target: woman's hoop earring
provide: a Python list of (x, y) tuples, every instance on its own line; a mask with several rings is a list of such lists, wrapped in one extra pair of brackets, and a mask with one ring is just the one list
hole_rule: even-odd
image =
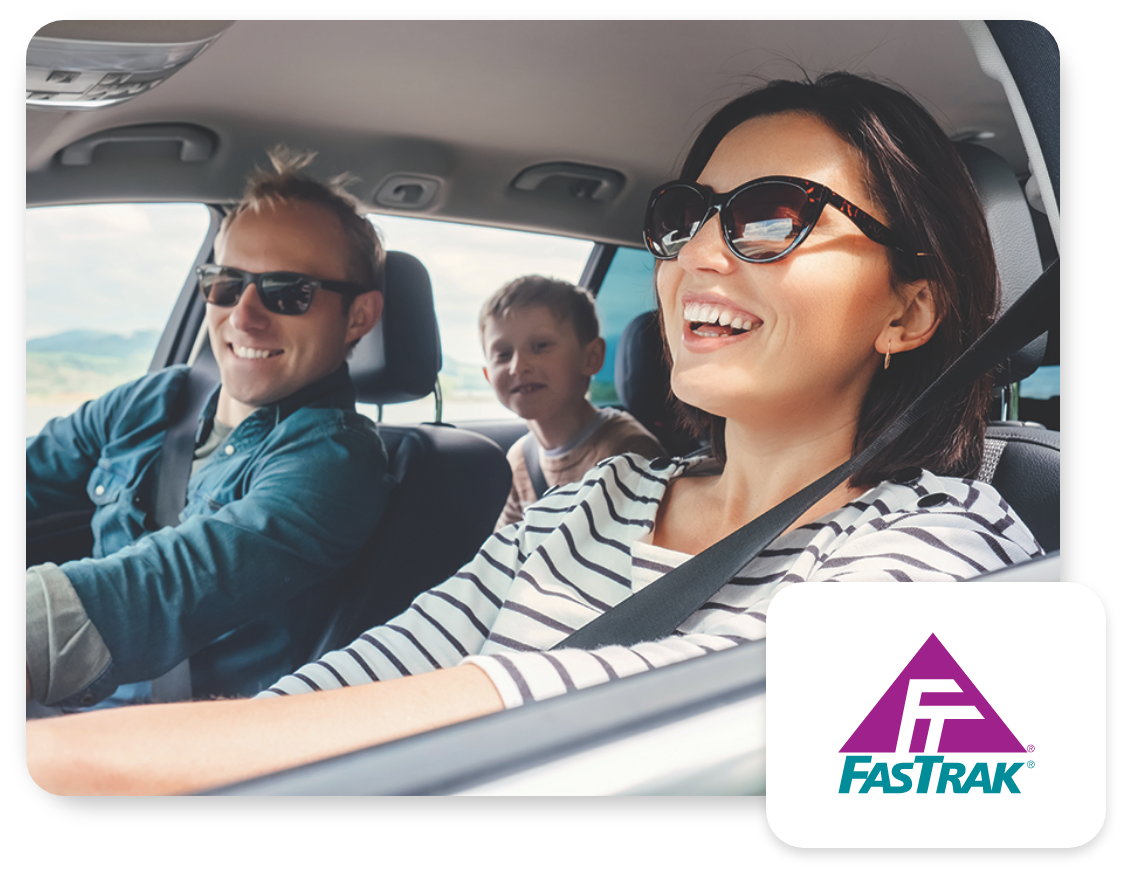
[(884, 370), (888, 369), (890, 363), (891, 357), (891, 353), (889, 345), (885, 356), (884, 363)]

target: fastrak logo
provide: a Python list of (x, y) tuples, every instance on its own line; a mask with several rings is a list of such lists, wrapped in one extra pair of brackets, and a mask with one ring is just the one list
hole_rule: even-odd
[[(972, 761), (976, 755), (1025, 754), (1026, 750), (934, 634), (932, 633), (840, 750), (846, 756), (838, 793), (850, 793), (853, 782), (860, 782), (859, 795), (878, 790), (885, 794), (915, 792), (925, 795), (935, 783), (934, 793), (968, 793), (976, 787), (984, 794), (1021, 793), (1013, 778), (1025, 762), (995, 762), (993, 771), (987, 761)], [(911, 758), (872, 763), (873, 754), (915, 755)], [(945, 759), (952, 754), (969, 758), (968, 762)]]

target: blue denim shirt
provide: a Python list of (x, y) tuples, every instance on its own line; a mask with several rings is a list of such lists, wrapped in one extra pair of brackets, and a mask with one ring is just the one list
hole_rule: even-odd
[[(87, 706), (108, 696), (118, 685), (156, 678), (190, 655), (193, 696), (247, 696), (302, 665), (331, 604), (319, 586), (356, 555), (383, 513), (391, 486), (385, 451), (374, 424), (354, 410), (354, 391), (345, 365), (331, 375), (284, 400), (255, 410), (191, 478), (180, 526), (154, 530), (148, 500), (170, 409), (189, 369), (175, 366), (146, 376), (87, 403), (70, 417), (55, 419), (27, 443), (27, 520), (93, 505), (94, 557), (61, 565), (108, 650), (111, 662), (90, 684), (59, 704)], [(210, 432), (218, 399), (217, 387), (200, 416), (198, 439)]]

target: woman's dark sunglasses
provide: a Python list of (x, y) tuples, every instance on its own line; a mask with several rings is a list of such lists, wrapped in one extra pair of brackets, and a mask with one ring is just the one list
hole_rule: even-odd
[(354, 297), (367, 291), (362, 285), (352, 282), (325, 280), (293, 272), (278, 271), (261, 273), (253, 273), (234, 268), (207, 263), (196, 270), (202, 295), (208, 303), (221, 307), (235, 307), (248, 285), (254, 284), (261, 302), (268, 311), (284, 315), (300, 315), (308, 311), (316, 289), (323, 289)]
[(807, 238), (827, 205), (834, 206), (854, 223), (867, 237), (885, 246), (917, 256), (922, 254), (911, 249), (889, 228), (824, 185), (796, 177), (768, 176), (751, 181), (727, 193), (718, 194), (694, 182), (674, 181), (660, 186), (651, 194), (644, 225), (644, 238), (649, 251), (658, 259), (674, 259), (713, 214), (718, 213), (723, 236), (728, 247), (739, 259), (753, 263), (769, 263), (787, 256)]

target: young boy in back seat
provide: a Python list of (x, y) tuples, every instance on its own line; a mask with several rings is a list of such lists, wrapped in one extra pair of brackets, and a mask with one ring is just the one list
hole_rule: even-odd
[(486, 360), (485, 375), (502, 404), (526, 420), (530, 432), (515, 443), (507, 454), (513, 475), (512, 490), (495, 529), (522, 519), (525, 507), (536, 501), (547, 488), (580, 480), (587, 470), (604, 458), (630, 452), (653, 458), (666, 453), (657, 439), (626, 411), (595, 407), (585, 398), (591, 378), (603, 366), (606, 346), (600, 335), (594, 300), (588, 291), (565, 281), (530, 274), (507, 283), (486, 301), (480, 313), (480, 333)]

